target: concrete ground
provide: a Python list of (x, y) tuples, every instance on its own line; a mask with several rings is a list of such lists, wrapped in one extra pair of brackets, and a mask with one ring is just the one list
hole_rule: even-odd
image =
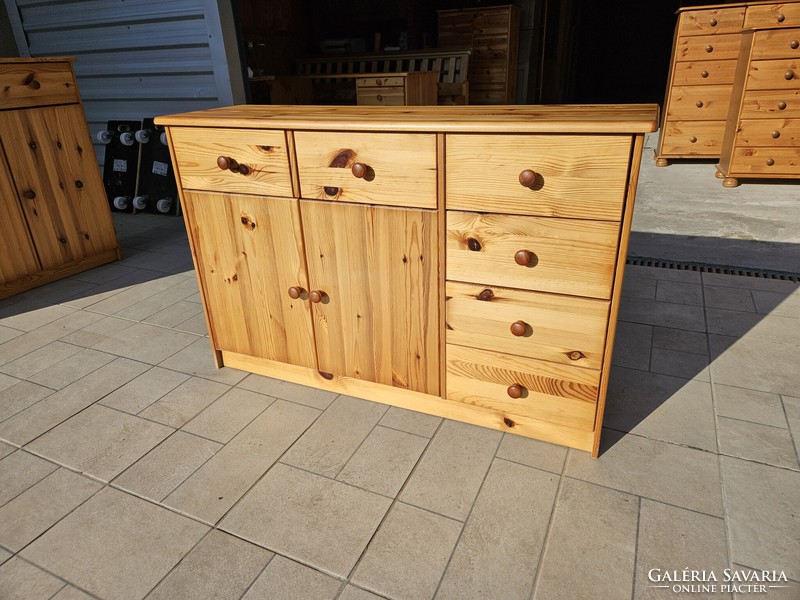
[[(401, 599), (512, 599), (750, 598), (750, 592), (682, 593), (671, 590), (676, 572), (705, 571), (706, 585), (726, 586), (724, 568), (750, 577), (753, 571), (775, 571), (778, 580), (735, 585), (764, 585), (757, 598), (800, 599), (800, 336), (800, 291), (794, 282), (631, 266), (627, 268), (600, 458), (593, 461), (587, 453), (235, 371), (214, 369), (182, 222), (176, 218), (116, 216), (125, 259), (0, 302), (0, 599), (150, 598)], [(792, 246), (799, 222), (774, 198), (790, 196), (797, 187), (754, 184), (727, 191), (693, 164), (650, 169), (645, 158), (635, 229), (673, 238), (695, 235), (718, 241), (746, 226), (753, 237)], [(695, 205), (728, 224), (688, 216)], [(663, 247), (641, 246), (640, 255), (660, 255)], [(753, 219), (741, 219), (739, 206), (752, 206)]]

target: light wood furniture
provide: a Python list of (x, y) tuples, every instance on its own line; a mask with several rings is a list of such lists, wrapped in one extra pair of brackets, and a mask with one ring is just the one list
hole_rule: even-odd
[(304, 75), (298, 76), (276, 77), (271, 80), (271, 99), (273, 104), (314, 104), (315, 86), (321, 87), (327, 85), (338, 86), (344, 83), (347, 87), (352, 86), (352, 92), (357, 105), (413, 106), (418, 105), (437, 105), (438, 73), (431, 71), (417, 72), (380, 73), (358, 75), (349, 74)]
[(119, 247), (71, 66), (71, 60), (63, 58), (14, 59), (0, 58), (0, 219), (3, 228), (0, 237), (0, 299), (120, 258)]
[(469, 96), (470, 104), (514, 104), (516, 99), (517, 64), (519, 37), (519, 8), (513, 5), (467, 9), (443, 10), (437, 12), (438, 22), (437, 30), (439, 47), (465, 47), (473, 49), (469, 68), (470, 91)]
[(231, 107), (163, 117), (182, 187), (182, 202), (217, 366), (223, 365), (575, 447), (597, 455), (626, 253), (644, 133), (656, 129), (656, 105), (591, 107), (538, 106), (485, 108), (481, 107)]

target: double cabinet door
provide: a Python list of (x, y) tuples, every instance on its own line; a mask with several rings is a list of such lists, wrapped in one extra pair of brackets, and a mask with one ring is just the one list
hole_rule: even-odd
[(203, 230), (192, 232), (197, 260), (205, 286), (207, 308), (217, 349), (318, 369), (324, 376), (344, 376), (439, 395), (439, 358), (438, 243), (436, 211), (431, 210), (378, 206), (327, 201), (204, 192), (186, 192), (185, 208), (191, 228), (202, 222)]

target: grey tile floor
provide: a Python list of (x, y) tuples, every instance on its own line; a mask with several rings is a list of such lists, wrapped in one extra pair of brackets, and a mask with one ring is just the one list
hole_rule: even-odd
[(178, 218), (116, 216), (125, 259), (0, 302), (0, 599), (146, 598), (405, 599), (512, 599), (748, 598), (750, 593), (682, 594), (654, 586), (647, 573), (693, 569), (724, 576), (723, 569), (783, 571), (789, 580), (757, 597), (800, 599), (800, 336), (800, 289), (791, 282), (640, 267), (627, 268), (601, 458), (549, 444), (213, 366), (183, 225)]

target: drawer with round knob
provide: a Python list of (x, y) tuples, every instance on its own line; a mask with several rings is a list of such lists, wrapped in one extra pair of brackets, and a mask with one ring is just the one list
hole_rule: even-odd
[(737, 129), (735, 142), (737, 146), (743, 145), (756, 147), (760, 146), (765, 147), (800, 147), (800, 119), (747, 119), (739, 122)]
[(760, 29), (790, 27), (796, 27), (800, 26), (800, 3), (793, 2), (791, 3), (778, 3), (749, 6), (746, 12), (744, 24), (744, 29)]
[(662, 154), (669, 155), (698, 155), (719, 156), (725, 127), (725, 121), (671, 121), (664, 125), (661, 135), (661, 142)]
[(627, 182), (627, 168), (631, 147), (631, 138), (627, 136), (598, 135), (594, 136), (534, 135), (501, 135), (449, 134), (446, 138), (446, 207), (450, 209), (616, 221), (620, 219)]
[(669, 119), (686, 120), (724, 120), (727, 116), (730, 101), (731, 85), (710, 85), (708, 86), (677, 86), (672, 89), (668, 106), (666, 112)]
[(683, 36), (704, 35), (730, 33), (736, 33), (741, 31), (745, 13), (744, 7), (736, 7), (732, 8), (719, 8), (704, 10), (691, 10), (681, 13), (679, 22), (678, 35)]
[(751, 53), (751, 60), (758, 60), (780, 58), (800, 58), (800, 28), (793, 29), (783, 29), (756, 31), (754, 35), (753, 46)]
[(783, 90), (800, 90), (800, 57), (793, 59), (759, 60), (750, 62), (745, 89), (750, 90), (768, 89)]
[(601, 371), (558, 364), (496, 352), (446, 344), (446, 364), (447, 368), (446, 389), (447, 398), (500, 411), (506, 415), (506, 424), (513, 426), (514, 414), (590, 431), (594, 428), (600, 376)]
[(58, 61), (43, 60), (34, 62), (21, 62), (7, 63), (0, 65), (0, 94), (3, 109), (29, 107), (81, 102), (79, 96), (69, 61)]
[(716, 61), (699, 61), (679, 62), (674, 64), (672, 86), (697, 85), (733, 85), (737, 61), (733, 59)]
[(294, 134), (301, 195), (303, 198), (424, 208), (437, 208), (436, 151), (436, 134), (333, 132), (298, 131)]
[(446, 341), (450, 344), (498, 351), (570, 365), (597, 369), (601, 368), (609, 310), (609, 301), (518, 290), (496, 286), (448, 281), (446, 285)]
[(189, 189), (257, 194), (290, 197), (292, 193), (286, 138), (283, 130), (246, 130), (181, 127), (171, 129), (172, 145), (183, 189)]
[(800, 176), (800, 147), (736, 147), (731, 158), (729, 171), (743, 177), (749, 174), (756, 174), (766, 177), (790, 177), (795, 178)]
[(794, 119), (800, 118), (800, 89), (795, 90), (751, 90), (744, 93), (740, 114), (741, 118), (745, 119), (771, 117), (776, 117)]
[(614, 272), (620, 223), (597, 221), (448, 211), (446, 249), (447, 279), (464, 282), (479, 282), (485, 284), (605, 299), (610, 298)]
[(363, 105), (392, 106), (404, 106), (406, 102), (405, 88), (402, 86), (372, 87), (361, 87), (357, 88), (357, 105)]
[(729, 34), (706, 36), (691, 36), (680, 38), (676, 41), (675, 54), (675, 61), (682, 61), (711, 60), (737, 59), (741, 43), (741, 34)]

